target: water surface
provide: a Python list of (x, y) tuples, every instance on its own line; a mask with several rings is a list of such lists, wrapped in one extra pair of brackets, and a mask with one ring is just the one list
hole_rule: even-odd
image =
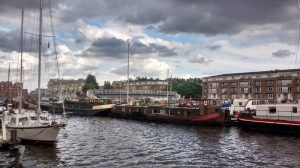
[[(161, 124), (146, 122), (99, 117), (70, 117), (66, 128), (61, 131), (56, 145), (47, 147), (38, 145), (26, 145), (26, 149), (23, 161), (24, 167), (275, 167), (300, 167), (300, 138), (261, 133), (249, 132), (233, 127), (209, 126), (189, 126), (169, 124)], [(6, 152), (0, 152), (0, 162), (5, 162), (8, 155)]]

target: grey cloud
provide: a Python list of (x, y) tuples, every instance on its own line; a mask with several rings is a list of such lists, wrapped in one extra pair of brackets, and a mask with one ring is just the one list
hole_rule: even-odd
[(213, 62), (213, 60), (209, 58), (201, 56), (198, 56), (194, 57), (188, 60), (190, 61), (187, 62), (192, 63), (205, 64), (206, 65), (210, 63), (211, 62)]
[[(155, 77), (155, 78), (159, 76), (160, 75), (160, 71), (155, 69), (151, 70), (152, 71), (146, 70), (144, 69), (142, 65), (140, 65), (142, 66), (137, 69), (139, 70), (132, 68), (131, 67), (130, 71), (138, 71), (140, 75), (141, 74), (142, 74), (149, 77)], [(126, 75), (127, 71), (127, 65), (122, 65), (118, 67), (111, 70), (110, 72), (117, 75)]]
[(243, 56), (242, 55), (241, 60), (246, 60), (250, 58), (247, 56)]
[(293, 53), (291, 51), (287, 50), (280, 49), (277, 51), (272, 53), (272, 56), (275, 57), (281, 58), (284, 57), (288, 57), (292, 55)]
[(127, 73), (127, 66), (121, 66), (117, 68), (114, 68), (113, 70), (109, 71), (114, 74), (121, 75), (126, 75)]
[[(166, 0), (162, 1), (158, 0), (138, 0), (128, 0), (124, 1), (118, 0), (103, 1), (97, 0), (90, 0), (87, 2), (80, 0), (59, 0), (51, 2), (53, 7), (54, 15), (61, 20), (62, 23), (73, 23), (80, 19), (106, 19), (139, 25), (145, 25), (147, 26), (156, 25), (159, 31), (167, 33), (202, 33), (207, 35), (228, 34), (230, 35), (238, 33), (251, 26), (255, 26), (267, 24), (277, 24), (289, 27), (294, 27), (297, 23), (296, 17), (297, 15), (297, 5), (295, 0), (267, 0), (263, 1), (259, 0), (227, 0), (219, 1), (197, 0)], [(30, 9), (36, 8), (36, 1), (32, 0), (21, 1), (19, 0), (9, 0), (11, 1), (0, 0), (0, 13), (5, 14), (6, 12), (15, 13), (12, 9), (18, 9), (24, 6)], [(44, 6), (49, 6), (47, 0)]]
[[(39, 9), (39, 1), (37, 0), (0, 0), (0, 15), (5, 17), (16, 18), (20, 18), (21, 20), (21, 10), (24, 9), (24, 11), (25, 15), (33, 12), (36, 14)], [(59, 1), (55, 0), (47, 1), (43, 0), (43, 8), (45, 9), (49, 9), (50, 5), (49, 1), (51, 4), (52, 9), (58, 8)], [(48, 13), (49, 16), (49, 10), (44, 10), (44, 13)]]
[(11, 59), (7, 56), (0, 56), (0, 60), (3, 61), (7, 61)]
[[(7, 52), (16, 51), (16, 52), (20, 51), (20, 31), (15, 29), (11, 31), (1, 31), (0, 29), (0, 50)], [(37, 52), (38, 50), (38, 38), (37, 36), (27, 35), (24, 32), (23, 51), (26, 52)], [(48, 44), (50, 48), (51, 47), (53, 46), (53, 42), (51, 41), (48, 42), (50, 43), (44, 41), (43, 45), (42, 43), (42, 47), (45, 51), (47, 47), (48, 49)]]
[[(86, 53), (89, 55), (100, 56), (115, 58), (122, 58), (127, 57), (128, 50), (128, 46), (127, 42), (120, 39), (114, 38), (100, 38), (98, 39), (92, 43), (91, 47), (87, 49)], [(158, 45), (153, 43), (148, 46), (138, 41), (136, 41), (130, 44), (130, 53), (134, 55), (135, 54), (143, 54), (158, 53), (158, 55), (164, 57), (168, 57), (178, 55), (175, 51), (164, 46)]]
[(223, 45), (212, 45), (208, 46), (208, 49), (212, 51), (217, 50), (223, 47), (221, 46)]
[[(257, 0), (234, 0), (218, 1), (196, 0), (184, 1), (178, 0), (174, 1), (168, 0), (162, 2), (157, 0), (151, 1), (134, 1), (128, 0), (126, 1), (111, 1), (104, 3), (95, 3), (100, 5), (104, 8), (102, 14), (113, 18), (117, 20), (139, 25), (144, 25), (159, 24), (158, 29), (163, 32), (168, 33), (178, 33), (182, 32), (189, 33), (202, 33), (207, 35), (226, 34), (235, 34), (240, 32), (250, 26), (255, 26), (265, 24), (284, 24), (294, 19), (296, 24), (295, 16), (297, 16), (296, 10), (297, 8), (295, 1), (289, 0), (285, 1), (279, 0), (269, 0), (265, 1)], [(110, 7), (114, 7), (114, 10), (107, 11)], [(92, 15), (90, 10), (87, 15)], [(109, 7), (106, 10), (105, 7)]]
[(0, 30), (0, 49), (4, 51), (19, 51), (20, 37), (20, 33), (16, 33), (18, 32), (15, 30), (9, 32), (3, 31)]

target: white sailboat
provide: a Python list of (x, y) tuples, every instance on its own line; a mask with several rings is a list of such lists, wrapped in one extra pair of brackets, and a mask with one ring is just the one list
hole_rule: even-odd
[[(41, 93), (40, 89), (41, 81), (41, 62), (42, 28), (42, 0), (40, 0), (39, 27), (39, 54), (38, 77), (38, 105), (36, 110), (26, 110), (22, 108), (22, 92), (21, 90), (19, 108), (17, 109), (12, 109), (8, 107), (8, 110), (4, 112), (4, 120), (8, 133), (12, 130), (17, 130), (17, 138), (21, 140), (25, 140), (43, 142), (49, 143), (56, 142), (58, 134), (61, 128), (65, 127), (65, 117), (63, 116), (58, 119), (54, 116), (49, 115), (48, 112), (42, 112), (40, 108), (41, 102)], [(21, 38), (21, 77), (20, 79), (22, 84), (22, 51), (23, 45), (22, 47), (23, 39), (23, 10), (22, 12)]]

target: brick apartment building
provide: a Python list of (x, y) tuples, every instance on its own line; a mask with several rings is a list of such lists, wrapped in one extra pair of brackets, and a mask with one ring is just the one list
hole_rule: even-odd
[(288, 101), (296, 101), (300, 99), (300, 69), (288, 69), (284, 70), (275, 70), (267, 71), (251, 72), (241, 73), (225, 74), (207, 77), (203, 78), (203, 88), (202, 99), (212, 99), (231, 100), (237, 98), (256, 98), (264, 100), (270, 100), (275, 102)]
[[(22, 87), (22, 83), (17, 82), (15, 83), (10, 82), (6, 81), (1, 81), (0, 84), (0, 96), (1, 100), (3, 100), (9, 97), (14, 98), (20, 95), (20, 90)], [(28, 90), (26, 89), (22, 89), (22, 94), (24, 97), (28, 95)]]

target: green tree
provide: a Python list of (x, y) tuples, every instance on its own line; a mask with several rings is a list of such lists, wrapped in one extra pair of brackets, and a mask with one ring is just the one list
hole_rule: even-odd
[(96, 79), (94, 75), (89, 74), (86, 79), (85, 82), (84, 86), (82, 88), (83, 93), (85, 93), (86, 95), (87, 90), (92, 89), (99, 89), (99, 84), (98, 84)]
[(112, 89), (112, 84), (108, 81), (104, 81), (104, 85), (103, 88), (106, 89)]
[(176, 78), (172, 78), (172, 86), (171, 86), (173, 91), (175, 91), (182, 96), (186, 97), (184, 98), (188, 98), (190, 97), (193, 99), (199, 99), (201, 98), (202, 88), (201, 83), (202, 83), (201, 79), (197, 78), (183, 79)]

